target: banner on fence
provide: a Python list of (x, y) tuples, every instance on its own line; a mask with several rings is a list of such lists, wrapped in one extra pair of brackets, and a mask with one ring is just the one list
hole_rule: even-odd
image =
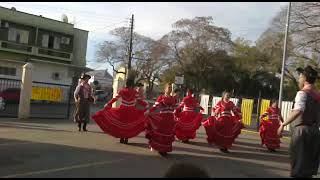
[(62, 89), (60, 88), (41, 87), (40, 87), (32, 87), (32, 94), (31, 99), (34, 100), (43, 100), (57, 102), (61, 102), (62, 98)]
[[(222, 97), (218, 97), (214, 96), (212, 99), (212, 107), (214, 107), (221, 99), (222, 101)], [(239, 101), (239, 99), (237, 98), (230, 98), (230, 102), (231, 100), (237, 107), (237, 105)], [(211, 112), (211, 115), (213, 115), (213, 112)]]
[[(219, 97), (213, 96), (212, 101), (212, 108), (215, 107), (215, 106), (222, 98), (223, 97)], [(212, 117), (213, 113), (210, 109), (211, 113), (211, 115)]]
[(239, 100), (238, 98), (230, 98), (230, 99), (237, 107)]
[[(287, 101), (283, 101), (281, 107), (281, 114), (284, 120), (285, 121), (289, 116), (293, 108), (293, 102)], [(290, 129), (290, 125), (289, 125), (285, 127), (284, 130), (289, 131)]]
[(250, 126), (251, 124), (252, 117), (253, 107), (254, 100), (252, 99), (247, 99), (243, 98), (242, 101), (241, 108), (242, 116), (242, 120), (244, 124), (245, 125), (246, 125)]
[[(260, 117), (263, 113), (267, 112), (266, 111), (270, 106), (270, 100), (264, 99), (262, 99), (261, 102), (260, 113)], [(266, 117), (262, 120), (266, 120), (269, 118), (267, 117)]]
[(208, 112), (209, 99), (209, 95), (203, 95), (205, 94), (201, 95), (201, 97), (200, 106), (204, 108), (204, 110), (203, 114), (206, 114), (207, 116)]

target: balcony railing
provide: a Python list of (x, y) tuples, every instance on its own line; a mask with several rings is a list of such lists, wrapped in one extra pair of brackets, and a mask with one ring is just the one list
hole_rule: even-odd
[(67, 59), (71, 59), (72, 55), (71, 53), (68, 53), (60, 51), (50, 49), (44, 48), (38, 48), (38, 54), (47, 56), (51, 56)]
[(52, 58), (70, 62), (72, 59), (73, 54), (57, 50), (33, 46), (27, 44), (23, 44), (7, 41), (0, 41), (0, 50), (2, 50), (12, 52), (25, 54), (38, 56), (43, 57)]

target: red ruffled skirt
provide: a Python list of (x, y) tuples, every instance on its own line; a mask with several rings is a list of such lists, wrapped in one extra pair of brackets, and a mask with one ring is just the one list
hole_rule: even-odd
[(213, 116), (210, 116), (203, 124), (203, 125), (206, 131), (207, 136), (207, 140), (209, 144), (216, 144), (216, 145), (221, 147), (222, 148), (230, 148), (234, 142), (235, 138), (241, 133), (241, 129), (243, 128), (243, 124), (239, 122), (239, 119), (235, 117), (228, 117), (224, 116), (219, 118), (218, 119)]
[(194, 111), (184, 111), (180, 113), (179, 116), (176, 128), (175, 134), (178, 139), (184, 141), (190, 139), (194, 139), (196, 136), (196, 132), (199, 128), (201, 125), (202, 118), (202, 114)]
[(281, 144), (280, 138), (277, 134), (277, 131), (280, 126), (279, 122), (269, 121), (271, 120), (265, 121), (263, 120), (260, 125), (260, 126), (259, 130), (262, 144), (266, 145), (267, 148), (272, 149), (276, 149), (280, 148), (280, 142)]
[(241, 130), (245, 127), (243, 123), (239, 120), (242, 118), (238, 116), (232, 116), (233, 120), (234, 120), (234, 124), (233, 128), (234, 132), (234, 139), (235, 139), (241, 134)]
[(143, 113), (143, 111), (137, 110), (135, 107), (131, 106), (130, 107), (121, 105), (119, 108), (115, 108), (107, 109), (105, 108), (102, 110), (93, 115), (92, 118), (96, 123), (102, 130), (104, 132), (116, 138), (130, 138), (134, 137), (138, 135), (145, 130), (145, 117)]
[(156, 114), (151, 114), (147, 117), (146, 138), (149, 139), (149, 146), (155, 150), (159, 152), (171, 152), (172, 150), (172, 143), (174, 142), (175, 138), (174, 139), (175, 134), (175, 130), (176, 122), (174, 118), (174, 115), (169, 113), (165, 113), (159, 114), (161, 113), (154, 113)]

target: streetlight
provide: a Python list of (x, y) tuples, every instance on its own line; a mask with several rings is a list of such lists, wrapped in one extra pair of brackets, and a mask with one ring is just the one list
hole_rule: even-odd
[(280, 109), (282, 104), (283, 88), (284, 75), (285, 67), (285, 63), (287, 56), (287, 39), (289, 27), (290, 19), (291, 2), (289, 2), (287, 13), (286, 32), (285, 30), (285, 34), (284, 45), (283, 57), (282, 66), (281, 77), (280, 86), (279, 97), (279, 101), (278, 105)]

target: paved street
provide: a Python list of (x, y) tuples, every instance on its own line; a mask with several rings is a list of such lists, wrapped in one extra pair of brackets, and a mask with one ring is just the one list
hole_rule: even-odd
[(147, 148), (147, 141), (142, 134), (138, 137), (129, 140), (129, 145), (120, 144), (118, 140), (102, 133), (92, 121), (88, 128), (90, 132), (78, 132), (75, 124), (68, 120), (46, 120), (40, 119), (24, 121), (19, 121), (15, 119), (0, 119), (0, 120), (0, 177), (162, 177), (170, 165), (178, 161), (185, 161), (197, 164), (205, 169), (210, 173), (211, 177), (288, 177), (289, 164), (287, 151), (288, 147), (288, 139), (282, 139), (282, 148), (276, 153), (269, 153), (263, 148), (259, 147), (259, 142), (258, 134), (250, 132), (243, 132), (237, 140), (230, 154), (223, 154), (215, 147), (209, 147), (206, 142), (203, 128), (199, 129), (198, 137), (190, 144), (183, 144), (179, 142), (174, 142), (174, 151), (166, 158), (160, 157), (156, 152), (150, 152)]
[[(47, 103), (43, 102), (45, 103), (32, 103), (30, 107), (30, 116), (33, 118), (47, 118), (62, 119), (67, 117), (68, 111), (68, 104), (66, 103)], [(6, 109), (2, 110), (0, 110), (0, 117), (17, 117), (18, 115), (19, 104), (6, 104)], [(98, 102), (97, 104), (93, 105), (91, 105), (91, 112), (93, 113), (97, 111), (103, 107), (105, 103), (106, 102)], [(73, 102), (70, 105), (70, 116), (72, 116), (73, 111), (75, 107)]]

